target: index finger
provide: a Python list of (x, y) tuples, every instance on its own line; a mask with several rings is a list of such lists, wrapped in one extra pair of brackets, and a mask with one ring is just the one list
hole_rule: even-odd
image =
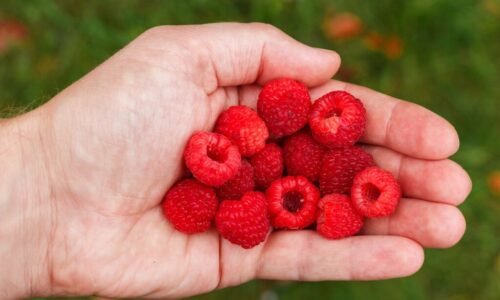
[(332, 80), (311, 90), (311, 98), (316, 99), (333, 90), (344, 90), (352, 94), (363, 102), (367, 112), (367, 123), (365, 132), (362, 138), (362, 142), (384, 146), (404, 154), (417, 158), (434, 160), (447, 158), (458, 150), (459, 142), (458, 135), (454, 128), (448, 121), (429, 110), (416, 104), (394, 98), (364, 87), (339, 81)]
[[(383, 146), (411, 157), (430, 160), (439, 160), (449, 157), (458, 150), (459, 142), (458, 135), (453, 126), (445, 119), (431, 111), (419, 105), (392, 97), (361, 86), (335, 80), (331, 80), (311, 90), (311, 98), (315, 100), (327, 93), (334, 90), (344, 90), (352, 94), (363, 102), (367, 112), (367, 122), (366, 129), (361, 141), (370, 144)], [(258, 95), (261, 89), (258, 85), (240, 86), (238, 96), (240, 104), (244, 104), (255, 108)]]

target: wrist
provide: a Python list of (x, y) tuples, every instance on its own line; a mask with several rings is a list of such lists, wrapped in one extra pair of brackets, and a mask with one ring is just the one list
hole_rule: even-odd
[(50, 265), (48, 252), (53, 225), (51, 221), (51, 212), (52, 202), (43, 142), (41, 112), (37, 110), (18, 117), (0, 122), (0, 159), (2, 171), (0, 173), (0, 270), (0, 298), (19, 298), (47, 294), (50, 287)]

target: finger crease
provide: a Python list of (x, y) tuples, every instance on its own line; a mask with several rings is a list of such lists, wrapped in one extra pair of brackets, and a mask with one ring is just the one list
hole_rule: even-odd
[(221, 285), (223, 281), (224, 272), (223, 271), (223, 263), (222, 254), (223, 256), (222, 249), (222, 239), (220, 235), (217, 235), (218, 239), (219, 251), (218, 260), (219, 258), (218, 265), (218, 278), (219, 280), (217, 284), (217, 289), (221, 288)]
[(404, 168), (402, 167), (405, 162), (405, 156), (402, 154), (400, 154), (399, 157), (398, 167), (397, 171), (395, 175), (396, 179), (400, 180), (401, 170)]
[(265, 254), (267, 251), (269, 243), (269, 238), (272, 231), (271, 231), (269, 232), (268, 232), (266, 240), (265, 239), (264, 244), (260, 251), (257, 259), (257, 263), (255, 267), (253, 277), (256, 278), (260, 277), (262, 273), (262, 268)]
[(394, 112), (396, 108), (401, 102), (397, 101), (399, 102), (394, 103), (390, 111), (389, 116), (385, 125), (385, 130), (384, 143), (382, 143), (386, 145), (389, 146), (390, 142), (389, 137), (390, 137), (389, 133), (391, 129)]
[(310, 235), (307, 235), (305, 241), (303, 241), (301, 246), (297, 252), (296, 253), (297, 268), (296, 273), (296, 279), (300, 281), (303, 281), (307, 279), (307, 271), (309, 267), (309, 261), (305, 258), (309, 258), (309, 256), (304, 254), (310, 253), (310, 246), (312, 242), (311, 239), (312, 239), (312, 235), (308, 234)]
[(264, 41), (261, 48), (260, 47), (259, 64), (259, 68), (257, 72), (255, 81), (259, 81), (264, 71), (264, 55), (267, 44), (267, 43), (268, 42)]
[(386, 229), (385, 231), (387, 235), (390, 235), (391, 234), (391, 230), (392, 216), (388, 216), (390, 217), (387, 217), (386, 225)]
[[(353, 258), (357, 256), (354, 255), (348, 255), (348, 268), (346, 273), (347, 280), (353, 280), (355, 276), (354, 273), (353, 268), (354, 264), (353, 262)], [(353, 244), (355, 240), (355, 239), (351, 237), (349, 240), (348, 247), (349, 250), (348, 253), (356, 253), (354, 249), (353, 250), (354, 246)]]

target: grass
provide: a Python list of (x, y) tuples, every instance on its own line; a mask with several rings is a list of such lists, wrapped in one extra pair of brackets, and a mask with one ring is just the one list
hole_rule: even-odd
[[(335, 49), (343, 56), (343, 66), (338, 77), (423, 105), (444, 116), (456, 126), (461, 138), (461, 149), (453, 158), (469, 172), (474, 182), (473, 193), (461, 207), (469, 224), (463, 240), (454, 248), (447, 250), (426, 250), (426, 261), (422, 270), (412, 277), (376, 282), (336, 282), (302, 283), (258, 281), (200, 296), (192, 299), (259, 298), (278, 299), (365, 299), (500, 299), (500, 198), (487, 184), (489, 173), (500, 169), (500, 72), (500, 2), (495, 0), (473, 1), (459, 0), (359, 1), (277, 1), (215, 1), (205, 0), (183, 1), (39, 1), (24, 2), (5, 0), (0, 3), (0, 19), (16, 20), (26, 26), (28, 34), (23, 40), (0, 52), (0, 113), (5, 116), (40, 105), (103, 61), (147, 28), (161, 24), (187, 24), (226, 21), (256, 21), (272, 23), (300, 41), (314, 46)], [(328, 38), (329, 31), (325, 31), (324, 22), (341, 12), (351, 12), (363, 22), (363, 32), (349, 39)], [(375, 39), (378, 35), (393, 40), (392, 50), (380, 51)]]

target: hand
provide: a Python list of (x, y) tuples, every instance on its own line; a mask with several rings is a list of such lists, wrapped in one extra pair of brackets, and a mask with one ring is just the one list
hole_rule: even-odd
[[(26, 280), (32, 294), (82, 295), (93, 294), (111, 297), (184, 297), (242, 283), (255, 278), (297, 280), (368, 280), (407, 276), (417, 271), (423, 263), (423, 247), (445, 248), (453, 245), (462, 237), (465, 227), (464, 217), (456, 207), (467, 197), (471, 187), (470, 179), (461, 167), (446, 158), (458, 149), (458, 137), (453, 127), (442, 118), (417, 105), (390, 97), (365, 88), (330, 79), (339, 67), (340, 59), (335, 52), (312, 48), (299, 43), (269, 25), (257, 24), (213, 24), (198, 26), (166, 26), (149, 30), (97, 68), (33, 112), (8, 122), (23, 142), (26, 138), (39, 147), (33, 160), (38, 172), (28, 172), (38, 181), (25, 187), (36, 187), (38, 197), (11, 205), (18, 211), (37, 209), (40, 213), (24, 220), (25, 234), (37, 234), (37, 248), (21, 259), (31, 277)], [(220, 238), (214, 229), (202, 234), (188, 235), (175, 231), (162, 215), (160, 203), (164, 194), (180, 177), (183, 146), (194, 131), (210, 130), (220, 112), (230, 105), (244, 104), (254, 107), (261, 85), (270, 79), (283, 76), (298, 79), (311, 87), (313, 100), (331, 90), (341, 89), (349, 91), (363, 101), (368, 112), (367, 128), (363, 141), (380, 166), (392, 171), (400, 180), (405, 194), (395, 214), (391, 217), (367, 221), (363, 235), (340, 240), (327, 240), (312, 231), (283, 231), (273, 233), (266, 242), (250, 250), (245, 250)]]

